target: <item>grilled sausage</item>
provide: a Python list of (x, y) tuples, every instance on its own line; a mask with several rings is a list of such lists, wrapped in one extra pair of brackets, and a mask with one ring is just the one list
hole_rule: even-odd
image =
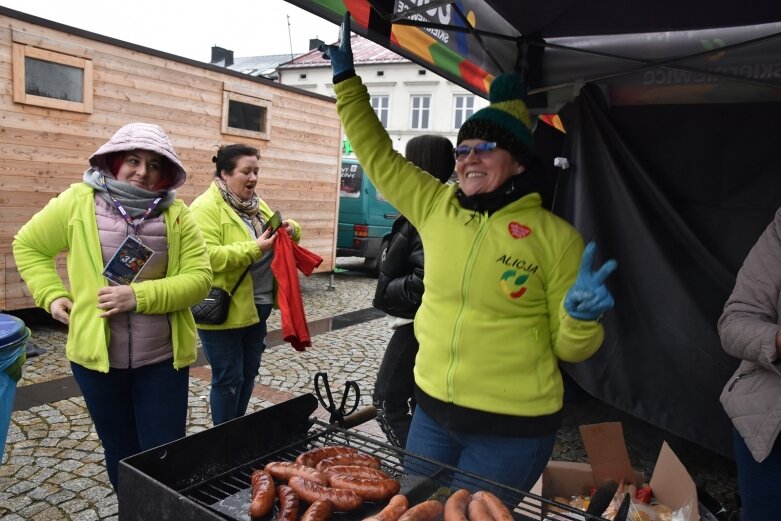
[(328, 483), (327, 477), (318, 471), (310, 467), (297, 463), (285, 461), (269, 462), (264, 468), (276, 479), (283, 481), (288, 481), (291, 476), (297, 475), (318, 483), (325, 485)]
[(408, 508), (408, 500), (406, 496), (398, 494), (391, 498), (387, 506), (377, 513), (363, 520), (364, 521), (399, 521), (399, 519)]
[(442, 517), (444, 509), (442, 503), (436, 500), (427, 500), (412, 507), (405, 511), (401, 516), (398, 521), (437, 521)]
[(486, 503), (473, 497), (471, 501), (468, 504), (468, 513), (469, 521), (495, 521), (490, 512)]
[(472, 498), (472, 497), (469, 491), (465, 489), (459, 489), (446, 500), (444, 507), (444, 521), (467, 521), (467, 508)]
[(514, 518), (507, 507), (497, 496), (490, 492), (486, 491), (479, 491), (473, 494), (473, 500), (478, 500), (485, 503), (491, 515), (495, 521), (514, 521)]
[(362, 466), (376, 469), (380, 468), (381, 464), (380, 460), (377, 458), (368, 454), (357, 452), (354, 454), (345, 454), (328, 457), (323, 459), (317, 463), (316, 468), (319, 472), (324, 472), (324, 469), (330, 466)]
[(277, 496), (279, 499), (279, 511), (277, 517), (277, 521), (297, 521), (299, 506), (299, 496), (292, 488), (287, 485), (279, 485), (276, 489)]
[(254, 518), (264, 516), (270, 512), (273, 506), (275, 495), (275, 490), (273, 478), (270, 473), (263, 470), (255, 470), (252, 475), (251, 480), (252, 485), (251, 490), (251, 500), (249, 510), (250, 516)]
[(303, 515), (300, 521), (327, 521), (332, 517), (334, 510), (334, 506), (332, 502), (328, 500), (317, 500), (309, 506)]
[(354, 465), (335, 465), (331, 466), (325, 465), (322, 472), (328, 479), (331, 475), (340, 474), (369, 479), (389, 479), (390, 476), (383, 471), (364, 466)]
[(288, 480), (288, 485), (299, 494), (301, 499), (311, 504), (320, 499), (326, 499), (332, 502), (336, 511), (350, 511), (359, 507), (363, 502), (363, 498), (355, 492), (351, 490), (337, 489), (321, 485), (312, 481), (306, 479), (299, 476), (293, 476)]
[(299, 455), (294, 462), (314, 468), (320, 461), (326, 458), (339, 455), (352, 454), (356, 454), (360, 452), (352, 447), (342, 446), (326, 446), (312, 449)]
[(339, 489), (345, 489), (354, 491), (368, 501), (379, 501), (388, 499), (399, 492), (400, 488), (399, 482), (393, 479), (364, 478), (336, 473), (329, 476), (329, 483), (331, 487)]

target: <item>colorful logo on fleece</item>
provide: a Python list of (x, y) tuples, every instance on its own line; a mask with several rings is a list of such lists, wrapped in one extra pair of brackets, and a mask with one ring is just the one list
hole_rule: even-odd
[(511, 221), (508, 226), (508, 231), (513, 238), (518, 239), (522, 239), (527, 237), (532, 234), (532, 230), (527, 226), (514, 221)]
[(505, 295), (509, 296), (512, 299), (518, 299), (526, 292), (527, 288), (522, 285), (528, 280), (529, 276), (528, 274), (524, 274), (518, 275), (518, 271), (510, 269), (504, 272), (501, 277), (500, 285)]

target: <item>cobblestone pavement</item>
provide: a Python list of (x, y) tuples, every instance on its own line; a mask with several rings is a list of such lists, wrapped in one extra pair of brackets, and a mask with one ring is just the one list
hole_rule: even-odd
[[(10, 521), (33, 520), (116, 520), (118, 516), (117, 500), (105, 473), (102, 450), (82, 398), (77, 396), (14, 412), (0, 471), (0, 518)], [(286, 344), (270, 348), (264, 353), (255, 393), (248, 412), (254, 412), (286, 398), (312, 391), (312, 379), (315, 371), (327, 371), (334, 386), (341, 387), (342, 380), (349, 379), (359, 382), (364, 405), (371, 404), (370, 394), (379, 362), (390, 335), (385, 319), (381, 318), (313, 336), (311, 348), (300, 354)], [(554, 452), (554, 460), (586, 461), (577, 425), (601, 421), (623, 421), (631, 460), (636, 467), (650, 476), (663, 436), (660, 432), (595, 400), (583, 399), (568, 413)], [(361, 259), (339, 259), (337, 272), (300, 279), (307, 317), (310, 322), (370, 307), (376, 280), (357, 270)], [(70, 369), (64, 354), (65, 329), (50, 320), (27, 322), (33, 331), (31, 342), (47, 350), (44, 354), (28, 359), (19, 387), (71, 377)], [(730, 506), (734, 496), (734, 465), (722, 458), (696, 449), (685, 462), (694, 478), (718, 499)], [(188, 435), (211, 427), (208, 402), (209, 372), (208, 366), (191, 369), (190, 383)], [(373, 421), (361, 428), (371, 435), (383, 438)], [(280, 327), (278, 311), (274, 311), (268, 322), (270, 331)]]

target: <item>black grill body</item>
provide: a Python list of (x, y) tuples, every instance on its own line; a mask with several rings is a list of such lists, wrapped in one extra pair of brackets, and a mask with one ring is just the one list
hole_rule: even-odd
[[(254, 413), (250, 414), (122, 460), (119, 466), (119, 521), (212, 520), (234, 520), (251, 521), (248, 512), (252, 472), (271, 461), (292, 461), (305, 450), (328, 445), (349, 445), (381, 459), (383, 471), (400, 481), (402, 494), (406, 495), (411, 506), (436, 494), (444, 487), (450, 487), (457, 476), (459, 484), (471, 490), (490, 490), (502, 498), (518, 520), (545, 520), (543, 513), (554, 506), (558, 520), (604, 521), (603, 519), (546, 499), (510, 488), (406, 452), (352, 430), (342, 429), (312, 418), (318, 404), (313, 394), (306, 394)], [(334, 521), (360, 521), (382, 509), (386, 503), (367, 503), (356, 511), (334, 514)], [(275, 521), (276, 509), (261, 521)]]

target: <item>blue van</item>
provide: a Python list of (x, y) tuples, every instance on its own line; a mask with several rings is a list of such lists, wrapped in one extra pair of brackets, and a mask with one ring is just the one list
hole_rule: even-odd
[(386, 248), (392, 225), (400, 213), (384, 199), (364, 173), (363, 169), (355, 158), (343, 158), (341, 165), (340, 200), (338, 217), (337, 256), (352, 256), (364, 258), (364, 267), (376, 274), (379, 267), (379, 261)]

